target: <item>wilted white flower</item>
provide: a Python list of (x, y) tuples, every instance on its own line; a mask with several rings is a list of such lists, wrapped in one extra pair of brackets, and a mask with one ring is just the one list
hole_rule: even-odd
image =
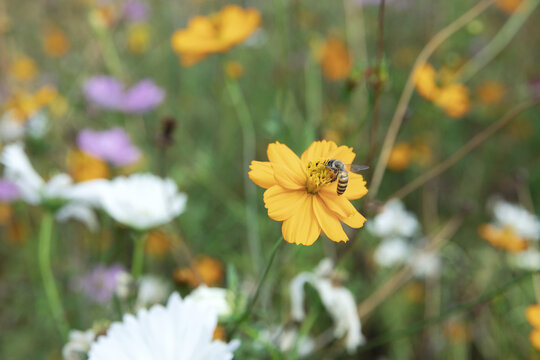
[(385, 204), (382, 212), (375, 216), (375, 218), (370, 222), (368, 222), (368, 230), (376, 236), (383, 238), (400, 237), (406, 238), (411, 237), (419, 231), (419, 223), (417, 217), (412, 213), (407, 211), (401, 201), (397, 199), (392, 199)]
[(536, 271), (540, 270), (540, 252), (536, 249), (530, 248), (524, 251), (516, 253), (512, 253), (510, 259), (510, 263), (516, 267), (522, 269), (532, 271)]
[(229, 303), (229, 299), (231, 295), (227, 289), (220, 288), (208, 287), (204, 285), (201, 285), (190, 293), (185, 299), (191, 299), (197, 302), (203, 303), (215, 309), (219, 316), (226, 316), (230, 315), (232, 311), (231, 307)]
[(354, 298), (351, 292), (344, 287), (334, 285), (330, 276), (334, 265), (330, 259), (323, 259), (316, 268), (314, 272), (304, 272), (299, 274), (292, 280), (290, 285), (291, 301), (291, 309), (292, 315), (295, 321), (301, 321), (305, 318), (304, 305), (304, 285), (307, 283), (311, 284), (318, 292), (324, 306), (334, 321), (334, 336), (337, 338), (345, 337), (345, 344), (348, 352), (353, 353), (357, 347), (366, 341), (361, 331), (361, 325)]
[(212, 342), (213, 333), (217, 325), (218, 316), (214, 309), (202, 303), (198, 303), (190, 299), (182, 299), (176, 292), (170, 296), (166, 307), (157, 304), (148, 310), (144, 309), (139, 310), (135, 316), (128, 314), (124, 316), (123, 322), (113, 323), (105, 336), (100, 337), (92, 346), (89, 353), (89, 360), (211, 360), (229, 360), (233, 358), (233, 353), (239, 344), (238, 340), (226, 343), (217, 340)]
[(141, 308), (148, 307), (155, 304), (161, 303), (165, 301), (169, 295), (170, 291), (170, 286), (168, 282), (161, 278), (156, 276), (150, 275), (145, 275), (140, 278), (139, 286), (136, 303), (136, 308)]
[(391, 267), (397, 265), (403, 264), (410, 254), (411, 252), (411, 247), (407, 241), (402, 238), (390, 238), (382, 241), (376, 249), (374, 253), (374, 259), (377, 264), (384, 267)]
[(67, 344), (63, 347), (62, 351), (62, 355), (64, 360), (82, 360), (87, 358), (87, 354), (90, 349), (91, 345), (94, 341), (96, 335), (92, 329), (85, 331), (71, 330), (69, 334), (69, 340)]
[(127, 299), (132, 292), (134, 285), (134, 281), (132, 275), (126, 271), (124, 271), (118, 274), (116, 285), (115, 294), (121, 299)]
[(540, 220), (536, 215), (531, 213), (521, 206), (516, 204), (512, 204), (501, 200), (495, 202), (493, 209), (495, 221), (496, 225), (500, 227), (510, 227), (521, 237), (530, 240), (540, 240)]
[(415, 276), (422, 277), (431, 277), (436, 275), (439, 273), (441, 264), (439, 256), (436, 253), (427, 251), (420, 251), (412, 255), (409, 259), (409, 263), (412, 268), (414, 272)]
[(310, 335), (301, 336), (296, 328), (284, 328), (281, 326), (271, 328), (270, 330), (261, 330), (258, 335), (261, 342), (272, 343), (283, 353), (290, 351), (296, 346), (296, 353), (299, 358), (302, 358), (312, 353), (315, 349), (316, 344), (314, 339)]
[(101, 195), (101, 203), (105, 211), (117, 221), (123, 224), (139, 230), (144, 230), (165, 224), (181, 214), (184, 210), (187, 199), (187, 195), (178, 192), (176, 184), (170, 179), (162, 179), (151, 174), (135, 174), (128, 177), (118, 177), (109, 182), (108, 186), (105, 186)]

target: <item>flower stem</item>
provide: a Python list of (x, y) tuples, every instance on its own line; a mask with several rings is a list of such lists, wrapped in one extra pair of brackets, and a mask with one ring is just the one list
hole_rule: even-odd
[(247, 320), (250, 316), (253, 310), (255, 304), (260, 294), (263, 285), (265, 281), (275, 257), (278, 249), (284, 241), (282, 235), (277, 241), (274, 246), (267, 264), (261, 277), (259, 281), (255, 292), (253, 296), (249, 302), (244, 312), (234, 325), (230, 333), (230, 337), (232, 337), (240, 325)]
[(141, 236), (135, 239), (134, 251), (133, 252), (132, 265), (131, 274), (134, 279), (138, 279), (142, 273), (144, 261), (144, 248), (145, 244), (146, 234), (143, 233)]
[(63, 338), (67, 338), (69, 327), (64, 316), (64, 312), (53, 273), (51, 267), (51, 261), (50, 257), (53, 225), (53, 214), (49, 212), (45, 212), (42, 219), (39, 235), (38, 254), (38, 258), (39, 268), (47, 301), (57, 326), (59, 332)]

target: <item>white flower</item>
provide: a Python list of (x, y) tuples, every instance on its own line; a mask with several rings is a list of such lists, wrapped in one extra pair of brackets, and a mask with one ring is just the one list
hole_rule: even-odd
[(410, 254), (411, 248), (407, 241), (402, 238), (390, 238), (382, 241), (376, 249), (374, 253), (374, 259), (377, 264), (384, 267), (390, 267), (404, 263)]
[(40, 139), (44, 137), (47, 132), (49, 128), (49, 121), (46, 115), (42, 112), (38, 112), (29, 118), (26, 123), (26, 130), (29, 136), (35, 139)]
[(116, 284), (115, 294), (121, 299), (127, 299), (132, 292), (134, 286), (134, 282), (133, 278), (130, 273), (126, 272), (127, 271), (123, 271), (118, 274)]
[(435, 253), (426, 251), (420, 251), (415, 254), (409, 258), (409, 263), (412, 268), (414, 272), (415, 276), (422, 277), (431, 277), (436, 275), (439, 273), (441, 264), (439, 256)]
[(519, 236), (529, 240), (540, 240), (540, 221), (536, 215), (532, 214), (520, 205), (513, 204), (500, 200), (495, 202), (493, 209), (496, 225), (503, 227), (512, 227)]
[(136, 303), (136, 308), (142, 308), (150, 306), (156, 304), (161, 303), (165, 301), (169, 295), (170, 291), (170, 287), (168, 282), (161, 278), (156, 276), (150, 275), (145, 275), (140, 278), (139, 286)]
[(231, 298), (228, 289), (218, 288), (210, 288), (204, 285), (201, 285), (190, 293), (186, 298), (192, 299), (197, 302), (203, 303), (215, 309), (219, 316), (227, 316), (231, 314), (232, 310), (227, 298)]
[(92, 329), (85, 331), (71, 330), (69, 334), (69, 340), (67, 344), (63, 347), (62, 351), (62, 355), (65, 360), (79, 360), (86, 359), (86, 355), (88, 352), (95, 338), (95, 333)]
[(532, 271), (536, 271), (540, 270), (540, 253), (537, 249), (529, 248), (530, 249), (517, 253), (511, 253), (510, 263), (516, 267), (519, 268)]
[(316, 344), (314, 339), (308, 335), (304, 336), (300, 336), (299, 332), (294, 328), (284, 328), (281, 326), (277, 327), (274, 327), (269, 330), (263, 330), (258, 333), (259, 341), (263, 343), (271, 343), (276, 345), (282, 353), (285, 353), (292, 350), (296, 345), (296, 353), (300, 359), (312, 353), (315, 349)]
[(411, 237), (419, 231), (419, 222), (414, 214), (405, 210), (403, 203), (397, 199), (392, 199), (385, 204), (382, 212), (377, 215), (371, 222), (368, 222), (368, 230), (375, 235), (382, 238), (397, 237)]
[(228, 360), (233, 358), (233, 352), (239, 345), (238, 340), (227, 343), (211, 340), (217, 324), (217, 314), (213, 308), (189, 299), (182, 300), (178, 293), (173, 293), (168, 300), (167, 306), (157, 305), (148, 310), (144, 309), (139, 310), (135, 316), (129, 314), (125, 315), (121, 323), (113, 323), (105, 336), (100, 337), (92, 346), (89, 353), (89, 360)]
[(184, 193), (178, 193), (176, 184), (170, 179), (162, 179), (151, 174), (135, 174), (128, 177), (118, 177), (112, 180), (109, 185), (104, 187), (101, 199), (102, 205), (105, 211), (117, 221), (123, 224), (139, 230), (144, 230), (165, 224), (173, 219), (184, 211), (187, 197)]
[(333, 265), (332, 261), (328, 259), (323, 259), (314, 272), (304, 272), (299, 274), (292, 280), (290, 285), (291, 301), (291, 308), (292, 316), (295, 321), (301, 321), (305, 318), (305, 314), (303, 305), (304, 299), (304, 292), (303, 288), (306, 283), (310, 283), (318, 292), (324, 306), (334, 321), (334, 336), (337, 338), (345, 337), (345, 344), (348, 352), (353, 353), (357, 347), (365, 342), (365, 339), (361, 332), (361, 325), (354, 298), (351, 292), (344, 287), (334, 285), (330, 276), (332, 271)]
[(95, 233), (98, 231), (99, 227), (98, 221), (95, 212), (90, 208), (88, 206), (76, 203), (68, 203), (68, 204), (59, 209), (56, 213), (55, 218), (58, 222), (66, 222), (72, 219), (80, 222), (84, 224), (91, 232)]

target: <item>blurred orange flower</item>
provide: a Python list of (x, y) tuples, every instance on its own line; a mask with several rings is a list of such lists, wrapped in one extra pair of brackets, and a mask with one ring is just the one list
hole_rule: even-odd
[(17, 80), (23, 82), (29, 82), (33, 80), (37, 76), (38, 72), (38, 67), (35, 61), (31, 58), (27, 56), (23, 55), (15, 59), (10, 65), (9, 71), (12, 76)]
[(165, 232), (157, 230), (152, 230), (148, 235), (146, 240), (145, 249), (146, 253), (152, 256), (159, 257), (165, 254), (170, 251), (171, 247), (171, 243), (169, 237)]
[(347, 78), (351, 71), (353, 63), (351, 56), (343, 40), (337, 37), (328, 37), (320, 50), (320, 59), (324, 76), (330, 80), (341, 80)]
[(173, 275), (175, 282), (182, 284), (186, 284), (194, 288), (202, 284), (204, 284), (210, 287), (218, 285), (223, 281), (224, 273), (224, 269), (222, 263), (216, 259), (202, 255), (195, 258), (190, 267), (178, 268)]
[(326, 167), (326, 162), (331, 159), (337, 159), (346, 164), (351, 164), (355, 158), (355, 154), (350, 147), (342, 146), (338, 147), (334, 142), (325, 140), (313, 142), (300, 158), (285, 145), (278, 142), (269, 145), (267, 151), (269, 162), (252, 161), (249, 174), (250, 179), (258, 185), (266, 189), (264, 196), (264, 200), (270, 219), (283, 222), (282, 229), (283, 237), (287, 242), (311, 246), (317, 239), (322, 231), (332, 240), (337, 242), (349, 240), (342, 226), (342, 222), (353, 228), (361, 228), (366, 220), (355, 208), (350, 201), (364, 196), (367, 192), (366, 183), (361, 175), (350, 173), (348, 186), (342, 197), (337, 194), (337, 183), (333, 171)]
[(437, 84), (441, 77), (430, 64), (423, 64), (417, 68), (414, 74), (414, 83), (419, 94), (423, 97), (431, 101), (436, 105), (444, 109), (446, 114), (451, 117), (458, 118), (463, 116), (468, 112), (470, 107), (469, 92), (468, 88), (462, 84), (457, 83), (447, 80), (441, 85)]
[(498, 8), (504, 11), (504, 12), (511, 13), (515, 12), (521, 4), (522, 4), (523, 0), (497, 0), (495, 4)]
[(511, 227), (505, 227), (501, 229), (497, 227), (490, 224), (482, 224), (478, 229), (478, 233), (482, 238), (490, 243), (495, 247), (511, 252), (520, 252), (526, 250), (528, 247), (528, 242), (524, 239), (519, 236)]
[(210, 54), (223, 52), (240, 43), (246, 39), (256, 30), (260, 23), (261, 17), (260, 13), (254, 9), (244, 9), (236, 5), (227, 5), (218, 13), (206, 17), (202, 16), (196, 16), (190, 20), (186, 29), (177, 30), (172, 36), (171, 42), (173, 50), (181, 57), (181, 64), (184, 66), (190, 66), (195, 64), (202, 60)]
[(395, 171), (402, 171), (409, 167), (413, 154), (413, 148), (410, 143), (402, 142), (395, 145), (390, 154), (387, 165), (388, 169)]
[(479, 99), (482, 104), (486, 105), (490, 105), (495, 104), (501, 101), (504, 95), (505, 91), (505, 87), (501, 83), (494, 81), (486, 81), (478, 87), (476, 92)]
[(530, 341), (533, 346), (538, 350), (540, 350), (540, 305), (537, 304), (527, 307), (526, 312), (526, 317), (529, 322), (534, 328), (530, 335)]
[(12, 218), (12, 208), (10, 204), (4, 203), (0, 203), (0, 226), (7, 226)]
[(46, 54), (50, 56), (55, 58), (60, 57), (66, 54), (70, 47), (70, 43), (67, 37), (63, 31), (59, 27), (53, 26), (46, 29), (43, 35), (43, 39), (42, 40), (43, 44), (43, 48)]
[(80, 182), (103, 178), (108, 178), (109, 174), (109, 169), (107, 164), (101, 160), (93, 156), (81, 151), (70, 151), (67, 156), (67, 164), (69, 171), (75, 182)]
[(6, 112), (11, 111), (14, 117), (21, 121), (25, 121), (43, 107), (51, 104), (55, 99), (57, 95), (57, 92), (55, 88), (51, 86), (44, 86), (35, 93), (30, 93), (19, 91), (11, 95), (4, 103), (4, 109)]
[(244, 69), (241, 63), (240, 63), (236, 61), (228, 61), (225, 65), (225, 72), (227, 76), (233, 79), (237, 79), (241, 77), (243, 75)]

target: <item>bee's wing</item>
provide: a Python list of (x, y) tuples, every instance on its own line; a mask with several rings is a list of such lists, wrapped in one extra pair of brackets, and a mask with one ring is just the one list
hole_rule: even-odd
[(353, 164), (350, 164), (346, 165), (347, 170), (354, 173), (357, 173), (361, 171), (369, 169), (369, 166), (365, 165)]

